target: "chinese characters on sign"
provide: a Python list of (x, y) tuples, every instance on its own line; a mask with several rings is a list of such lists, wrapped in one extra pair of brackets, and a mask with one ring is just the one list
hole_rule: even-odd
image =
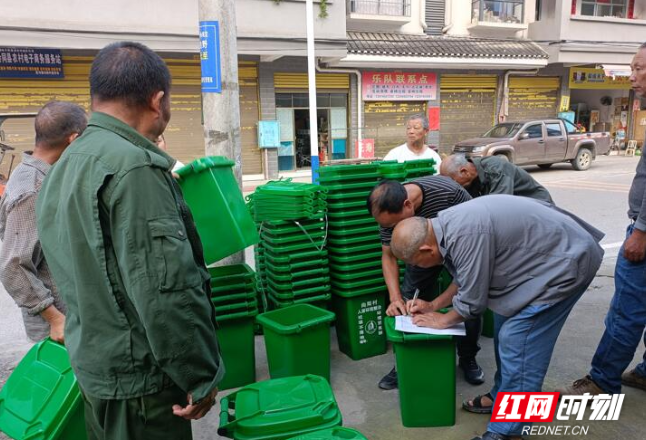
[(201, 21), (199, 30), (200, 46), (201, 76), (201, 85), (203, 93), (222, 93), (222, 87), (220, 57), (219, 21)]
[(627, 90), (631, 88), (629, 77), (625, 76), (607, 76), (603, 69), (585, 68), (570, 68), (569, 85), (570, 89), (625, 89)]
[(360, 141), (355, 141), (355, 158), (374, 158), (375, 154), (375, 139), (364, 139)]
[(555, 416), (558, 421), (583, 420), (587, 410), (590, 409), (587, 421), (615, 421), (619, 419), (624, 398), (623, 394), (611, 395), (607, 394), (593, 395), (589, 394), (577, 395), (563, 395), (559, 401), (559, 392), (501, 392), (497, 395), (491, 419), (492, 422), (552, 422)]
[(435, 73), (407, 72), (363, 72), (362, 77), (362, 85), (363, 99), (367, 101), (424, 101), (435, 100), (437, 95), (437, 77)]
[(40, 78), (47, 79), (64, 77), (63, 66), (63, 62), (61, 51), (57, 49), (6, 48), (0, 48), (0, 78)]

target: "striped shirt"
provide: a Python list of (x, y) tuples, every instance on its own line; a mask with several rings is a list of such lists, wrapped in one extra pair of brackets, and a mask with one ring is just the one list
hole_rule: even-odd
[[(415, 216), (422, 217), (429, 219), (437, 217), (438, 213), (446, 209), (472, 199), (466, 190), (450, 178), (444, 176), (436, 175), (419, 178), (406, 183), (403, 185), (417, 185), (422, 191), (422, 202), (419, 208), (415, 212)], [(380, 230), (381, 241), (383, 246), (390, 246), (392, 236), (393, 228), (385, 228), (381, 227)]]
[(50, 333), (49, 323), (39, 314), (53, 304), (60, 312), (65, 313), (65, 307), (54, 285), (50, 270), (45, 262), (38, 234), (36, 220), (36, 202), (43, 180), (51, 166), (27, 153), (23, 153), (22, 162), (13, 172), (6, 186), (5, 192), (0, 202), (0, 237), (2, 244), (0, 251), (0, 280), (9, 294), (21, 309), (27, 335), (30, 339), (37, 341), (46, 338)]

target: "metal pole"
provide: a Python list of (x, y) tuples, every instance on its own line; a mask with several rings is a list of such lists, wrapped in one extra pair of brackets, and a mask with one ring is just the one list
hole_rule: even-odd
[(318, 180), (319, 159), (318, 136), (317, 103), (316, 94), (316, 62), (314, 38), (314, 21), (313, 0), (306, 0), (306, 7), (307, 41), (308, 67), (309, 106), (309, 111), (310, 121), (309, 125), (310, 133), (310, 146), (311, 162), (312, 182)]
[[(204, 125), (205, 151), (207, 156), (214, 155), (227, 157), (235, 162), (233, 171), (242, 192), (241, 151), (239, 94), (236, 21), (234, 0), (199, 0), (199, 23), (217, 21), (219, 25), (219, 44), (217, 48), (219, 55), (219, 73), (221, 80), (221, 92), (205, 92), (204, 68), (202, 72), (202, 101)], [(217, 266), (235, 264), (244, 262), (244, 252), (239, 252), (218, 262)], [(209, 62), (217, 63), (216, 59)], [(226, 235), (226, 230), (221, 232)]]

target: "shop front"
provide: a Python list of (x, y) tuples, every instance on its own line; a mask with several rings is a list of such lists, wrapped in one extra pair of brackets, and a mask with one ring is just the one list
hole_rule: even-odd
[[(276, 113), (280, 126), (280, 146), (278, 150), (278, 171), (285, 171), (311, 167), (310, 124), (308, 82), (307, 73), (277, 73), (273, 76), (276, 96)], [(316, 79), (317, 85), (317, 114), (319, 158), (321, 162), (334, 159), (347, 158), (349, 146), (348, 113), (349, 76), (345, 74), (318, 74)]]
[(441, 78), (440, 89), (441, 108), (440, 125), (440, 148), (442, 152), (449, 153), (457, 142), (471, 138), (478, 137), (489, 130), (495, 122), (498, 75), (475, 75), (443, 74)]
[(604, 69), (572, 67), (569, 72), (570, 110), (573, 114), (574, 121), (587, 131), (609, 131), (615, 142), (616, 147), (623, 144), (628, 135), (629, 122), (632, 117), (632, 107), (630, 86), (629, 75), (629, 70), (625, 70), (623, 74), (611, 76), (606, 74)]
[[(363, 140), (374, 144), (375, 157), (383, 157), (393, 148), (406, 142), (406, 121), (412, 114), (427, 114), (430, 102), (437, 99), (437, 76), (434, 72), (406, 71), (367, 71), (362, 73), (362, 96), (364, 103), (364, 127), (362, 132)], [(431, 129), (436, 129), (437, 121), (431, 121)]]

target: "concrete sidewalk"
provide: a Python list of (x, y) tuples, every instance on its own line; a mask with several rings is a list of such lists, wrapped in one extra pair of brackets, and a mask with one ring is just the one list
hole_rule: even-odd
[[(332, 364), (332, 385), (344, 418), (344, 425), (359, 430), (371, 440), (386, 440), (401, 439), (420, 440), (437, 439), (458, 440), (469, 439), (484, 432), (489, 416), (468, 413), (460, 409), (462, 400), (488, 392), (492, 382), (495, 366), (492, 339), (482, 338), (482, 349), (478, 358), (486, 373), (487, 383), (476, 388), (464, 382), (460, 369), (457, 373), (456, 426), (440, 428), (404, 428), (401, 423), (397, 391), (382, 391), (376, 386), (380, 378), (392, 368), (394, 361), (392, 350), (381, 356), (360, 361), (353, 361), (338, 351), (333, 333)], [(585, 375), (604, 328), (603, 322), (614, 288), (613, 273), (615, 258), (608, 258), (588, 291), (578, 303), (567, 321), (556, 346), (543, 391), (551, 391)], [(620, 421), (610, 422), (558, 422), (563, 425), (589, 425), (587, 439), (643, 439), (645, 393), (640, 390), (625, 388), (626, 395)], [(201, 440), (220, 438), (216, 433), (219, 417), (219, 407), (203, 419), (195, 423), (193, 431), (196, 439)], [(257, 336), (256, 347), (258, 380), (268, 379), (263, 338)], [(643, 347), (640, 347), (634, 363), (643, 355)], [(537, 436), (532, 438), (555, 438), (548, 436)], [(561, 438), (579, 438), (575, 436), (562, 436)]]

